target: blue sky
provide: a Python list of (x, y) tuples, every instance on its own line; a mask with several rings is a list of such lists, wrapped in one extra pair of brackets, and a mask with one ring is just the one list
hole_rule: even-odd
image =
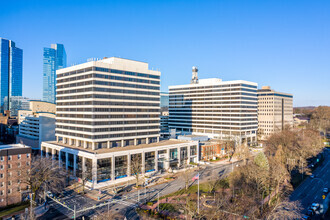
[(98, 58), (115, 56), (148, 62), (151, 68), (158, 69), (162, 72), (162, 91), (167, 91), (167, 86), (189, 83), (191, 76), (191, 66), (199, 67), (199, 78), (220, 78), (227, 80), (241, 79), (256, 82), (261, 86), (269, 85), (276, 90), (294, 94), (294, 106), (319, 105), (330, 105), (330, 1), (280, 0), (240, 1), (236, 0), (198, 1), (189, 0), (163, 1), (154, 0), (146, 1), (85, 1), (81, 0), (31, 1), (1, 1), (0, 14), (0, 36), (15, 41), (17, 46), (24, 50), (23, 95), (32, 98), (42, 98), (42, 47), (49, 47), (51, 43), (64, 43), (67, 52), (68, 65), (85, 62), (89, 58)]

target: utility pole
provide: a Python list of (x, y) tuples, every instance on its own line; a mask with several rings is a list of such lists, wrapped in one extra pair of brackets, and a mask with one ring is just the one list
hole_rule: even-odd
[(31, 193), (30, 200), (30, 219), (32, 220), (33, 218), (33, 193)]
[(159, 211), (159, 202), (160, 204), (159, 197), (159, 191), (158, 194), (158, 213)]
[(138, 202), (140, 202), (140, 194), (138, 189)]
[(199, 193), (200, 195), (199, 190), (199, 180), (200, 176), (198, 172), (198, 196), (197, 200), (198, 204), (197, 211), (199, 215)]
[(76, 220), (76, 205), (74, 205), (74, 217), (73, 215), (74, 220)]

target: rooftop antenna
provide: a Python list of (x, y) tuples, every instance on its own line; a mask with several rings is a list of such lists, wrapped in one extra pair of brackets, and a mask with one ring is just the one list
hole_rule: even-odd
[(198, 68), (194, 66), (192, 68), (192, 77), (191, 84), (198, 84)]

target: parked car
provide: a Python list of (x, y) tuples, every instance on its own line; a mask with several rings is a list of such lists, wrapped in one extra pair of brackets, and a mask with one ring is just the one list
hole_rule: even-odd
[(327, 194), (329, 191), (329, 189), (328, 188), (324, 188), (323, 191), (323, 193)]
[(311, 179), (315, 178), (314, 174), (313, 174), (309, 176), (311, 177), (309, 178), (313, 178)]
[(302, 218), (302, 220), (311, 220), (311, 217), (307, 215), (304, 215)]
[(307, 210), (307, 215), (310, 216), (314, 216), (315, 214), (314, 210), (310, 209)]

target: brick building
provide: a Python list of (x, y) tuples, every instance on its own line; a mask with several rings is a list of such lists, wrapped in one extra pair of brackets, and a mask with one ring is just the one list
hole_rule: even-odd
[(210, 160), (216, 158), (220, 158), (224, 156), (225, 156), (226, 152), (225, 149), (224, 144), (220, 144), (222, 143), (218, 141), (213, 141), (212, 140), (205, 142), (201, 142), (200, 145), (201, 159), (204, 160)]
[(24, 196), (27, 195), (27, 191), (28, 189), (26, 185), (21, 183), (22, 173), (24, 170), (29, 168), (31, 164), (31, 148), (27, 146), (20, 144), (15, 144), (11, 145), (0, 145), (0, 208), (8, 205), (17, 203), (21, 202)]

